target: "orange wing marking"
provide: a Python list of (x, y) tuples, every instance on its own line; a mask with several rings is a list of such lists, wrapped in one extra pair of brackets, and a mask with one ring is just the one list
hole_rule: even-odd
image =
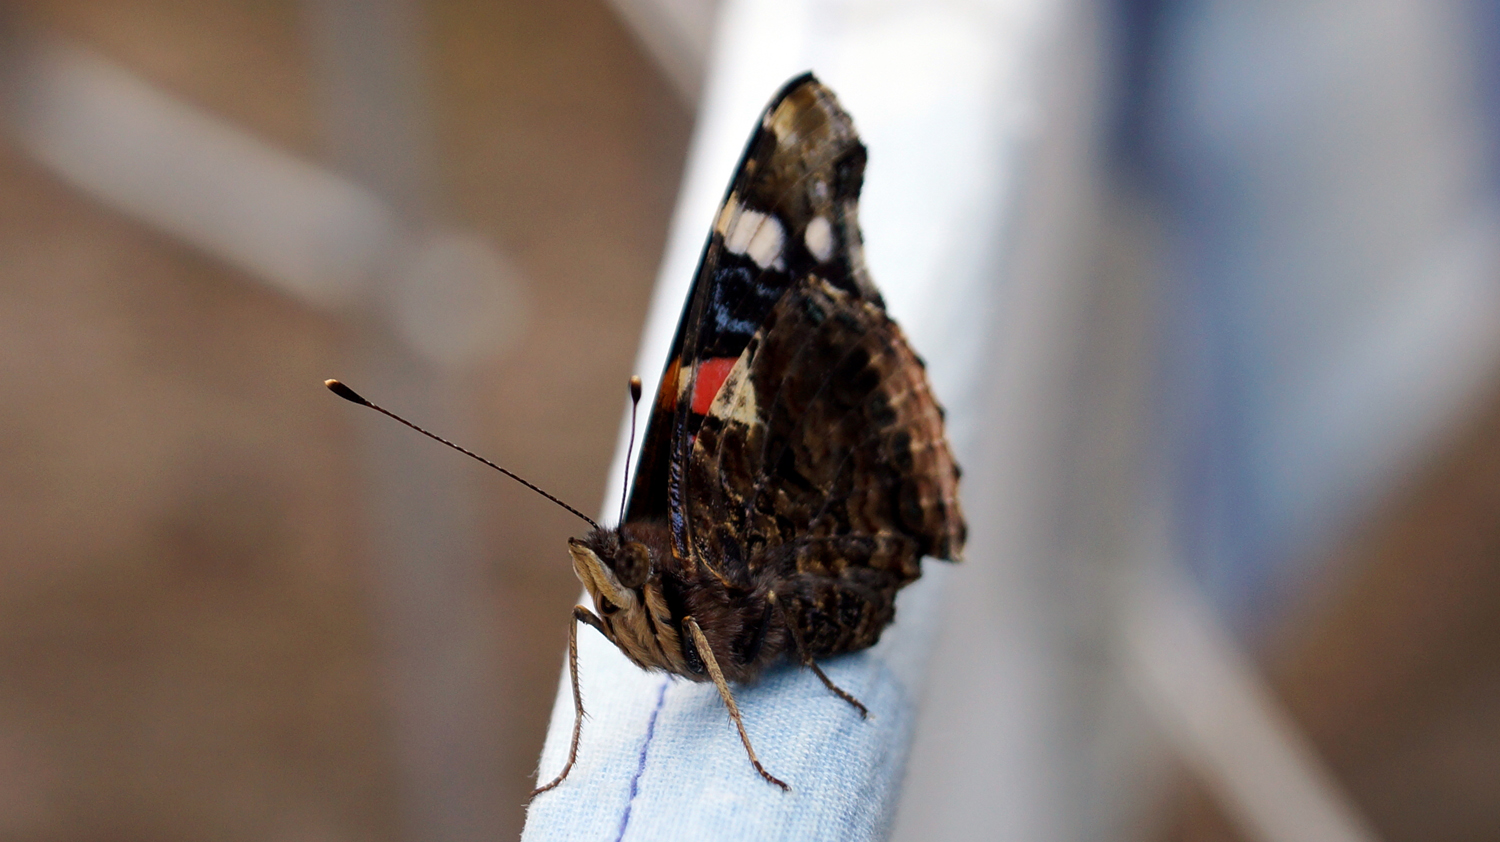
[(699, 415), (706, 415), (712, 403), (737, 361), (734, 357), (704, 359), (697, 364), (697, 378), (695, 382), (691, 405), (692, 412)]

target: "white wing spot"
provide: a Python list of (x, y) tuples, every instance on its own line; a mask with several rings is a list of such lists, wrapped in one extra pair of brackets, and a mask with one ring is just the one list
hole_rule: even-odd
[(808, 250), (819, 263), (827, 262), (833, 254), (833, 232), (830, 224), (825, 217), (817, 216), (809, 222), (804, 232), (804, 242)]
[(734, 216), (727, 224), (727, 231), (724, 235), (724, 246), (731, 253), (748, 255), (761, 269), (774, 265), (782, 266), (781, 255), (784, 238), (784, 232), (780, 222), (772, 216), (738, 206)]
[(763, 269), (774, 264), (779, 268), (783, 265), (781, 256), (785, 235), (781, 224), (775, 217), (767, 216), (749, 242), (747, 250), (748, 255)]
[(725, 249), (734, 254), (745, 254), (752, 238), (757, 232), (762, 221), (766, 218), (764, 214), (736, 205), (733, 216), (727, 221), (724, 236)]

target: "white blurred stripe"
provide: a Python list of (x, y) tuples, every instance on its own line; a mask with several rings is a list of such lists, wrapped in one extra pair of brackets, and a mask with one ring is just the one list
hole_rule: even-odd
[(609, 0), (609, 5), (645, 49), (682, 100), (691, 107), (698, 104), (719, 4), (717, 0)]
[(295, 295), (327, 306), (347, 303), (399, 240), (400, 228), (388, 206), (361, 186), (292, 156), (140, 80), (130, 72), (78, 46), (47, 40), (21, 41), (12, 69), (9, 123), (22, 148), (80, 190), (141, 221), (185, 241)]
[(1276, 701), (1272, 693), (1193, 587), (1180, 573), (1162, 573), (1147, 579), (1149, 585), (1139, 588), (1125, 622), (1125, 668), (1174, 752), (1198, 775), (1227, 814), (1249, 838), (1266, 842), (1374, 842), (1376, 837), (1327, 770), (1312, 747)]
[(523, 330), (527, 310), (514, 267), (484, 239), (465, 231), (415, 228), (378, 195), (358, 183), (289, 154), (216, 117), (150, 85), (127, 70), (79, 46), (51, 39), (17, 38), (8, 81), (7, 122), (21, 147), (60, 177), (107, 206), (196, 247), (301, 300), (334, 310), (375, 302), (403, 339), (428, 360), (451, 366), (497, 354)]

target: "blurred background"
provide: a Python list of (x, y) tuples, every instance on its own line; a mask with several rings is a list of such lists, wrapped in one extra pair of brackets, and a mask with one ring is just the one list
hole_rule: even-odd
[[(712, 55), (734, 47), (712, 1), (97, 0), (0, 4), (0, 839), (292, 840), (509, 838), (520, 831), (578, 587), (562, 550), (580, 524), (547, 501), (329, 396), (320, 381), (334, 376), (592, 512), (610, 484), (623, 404)], [(1500, 838), (1500, 123), (1500, 11), (1485, 2), (1392, 0), (1232, 3), (1209, 0), (1034, 0), (972, 5), (990, 15), (1024, 5), (1047, 37), (1028, 57), (1036, 78), (1075, 67), (1084, 78), (1030, 116), (1032, 149), (1062, 133), (1073, 158), (1018, 151), (1017, 223), (994, 239), (1018, 244), (1041, 227), (1071, 260), (1026, 268), (1037, 285), (1070, 289), (1069, 319), (1031, 320), (1026, 296), (1001, 297), (1008, 324), (1046, 323), (1059, 360), (1042, 384), (1060, 420), (1036, 485), (1050, 488), (1042, 532), (1006, 583), (1036, 611), (1034, 659), (1055, 703), (1044, 724), (994, 722), (1029, 737), (1019, 753), (1049, 795), (1029, 806), (1057, 816), (1018, 835), (930, 818), (1007, 787), (945, 750), (942, 718), (920, 721), (898, 838), (1483, 840)], [(942, 663), (983, 660), (984, 642), (946, 637), (934, 671), (933, 710), (966, 692)], [(1028, 225), (1057, 184), (1087, 199)]]

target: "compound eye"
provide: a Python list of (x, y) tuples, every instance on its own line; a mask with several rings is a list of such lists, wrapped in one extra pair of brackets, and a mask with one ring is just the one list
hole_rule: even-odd
[(623, 587), (630, 588), (640, 587), (648, 579), (650, 562), (649, 550), (640, 542), (628, 541), (623, 544), (614, 559), (614, 571), (616, 578)]

